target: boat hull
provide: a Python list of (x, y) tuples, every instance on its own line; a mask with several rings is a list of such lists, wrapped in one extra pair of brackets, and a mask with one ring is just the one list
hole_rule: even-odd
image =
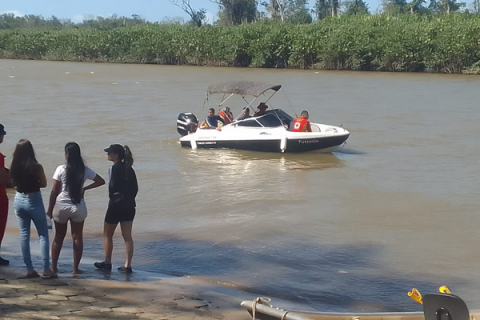
[[(231, 149), (263, 152), (286, 153), (297, 153), (317, 151), (322, 152), (332, 152), (345, 143), (349, 136), (349, 132), (345, 134), (327, 137), (309, 137), (295, 138), (287, 137), (283, 139), (279, 138), (275, 139), (229, 140), (214, 139), (208, 140), (197, 140), (194, 142), (195, 146), (194, 148), (209, 149), (217, 149), (221, 148), (226, 149)], [(182, 147), (192, 148), (192, 140), (188, 139), (180, 140)], [(282, 147), (282, 140), (285, 140), (283, 148)]]

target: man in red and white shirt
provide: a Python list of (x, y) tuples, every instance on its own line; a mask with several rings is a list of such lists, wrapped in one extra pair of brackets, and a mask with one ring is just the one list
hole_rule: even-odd
[(294, 121), (292, 129), (293, 132), (312, 132), (311, 125), (310, 127), (310, 122), (308, 121), (309, 115), (307, 111), (302, 111), (301, 115), (302, 116), (294, 120)]
[[(5, 159), (4, 155), (0, 152), (0, 248), (3, 239), (6, 227), (8, 212), (8, 198), (6, 192), (6, 185), (9, 183), (10, 179), (9, 171), (5, 167)], [(2, 143), (6, 132), (3, 125), (0, 123), (0, 144)], [(0, 257), (0, 266), (4, 266), (9, 265), (9, 261)]]

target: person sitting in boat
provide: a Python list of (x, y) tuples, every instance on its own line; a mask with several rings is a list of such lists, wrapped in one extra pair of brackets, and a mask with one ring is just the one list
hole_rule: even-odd
[(235, 120), (239, 120), (238, 121), (246, 119), (251, 118), (250, 111), (251, 110), (247, 107), (245, 107), (242, 112), (242, 114)]
[(309, 120), (308, 122), (309, 115), (308, 111), (303, 110), (300, 117), (295, 119), (293, 123), (293, 126), (292, 131), (295, 132), (312, 132), (311, 126)]
[(254, 115), (254, 117), (261, 116), (265, 114), (266, 112), (267, 107), (268, 109), (268, 105), (267, 105), (263, 102), (262, 102), (257, 106), (257, 110), (258, 110)]
[(225, 124), (229, 124), (233, 122), (234, 118), (232, 112), (231, 112), (229, 107), (224, 107), (224, 110), (219, 111), (219, 116), (224, 120)]
[(223, 124), (224, 126), (225, 122), (219, 115), (215, 115), (215, 109), (211, 107), (208, 111), (208, 115), (204, 122), (202, 123), (201, 128), (206, 129), (219, 129)]

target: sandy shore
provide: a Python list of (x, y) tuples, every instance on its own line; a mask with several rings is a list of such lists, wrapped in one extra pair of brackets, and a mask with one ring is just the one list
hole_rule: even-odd
[[(6, 245), (2, 249), (2, 256), (12, 261), (9, 267), (0, 267), (0, 319), (79, 319), (164, 319), (225, 319), (242, 320), (251, 319), (240, 306), (240, 302), (251, 297), (230, 289), (219, 287), (210, 283), (184, 277), (175, 277), (138, 271), (128, 276), (115, 271), (106, 273), (96, 270), (89, 265), (80, 266), (87, 272), (74, 278), (69, 272), (60, 273), (58, 279), (16, 279), (25, 274), (22, 258), (18, 253), (19, 249), (11, 245), (12, 239), (10, 235)], [(41, 258), (32, 251), (32, 259), (37, 265)]]

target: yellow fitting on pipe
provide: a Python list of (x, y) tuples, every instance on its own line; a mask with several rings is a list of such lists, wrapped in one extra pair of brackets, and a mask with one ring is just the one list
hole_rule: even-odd
[(445, 293), (449, 294), (451, 293), (448, 287), (446, 286), (442, 286), (440, 287), (439, 288), (439, 292), (441, 293)]
[(417, 289), (413, 288), (411, 292), (408, 292), (408, 296), (417, 302), (417, 303), (422, 304), (423, 304), (422, 297), (420, 293)]

